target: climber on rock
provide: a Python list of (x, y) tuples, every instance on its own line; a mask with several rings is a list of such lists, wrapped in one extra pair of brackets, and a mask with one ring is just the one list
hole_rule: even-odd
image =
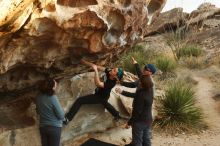
[[(116, 84), (118, 81), (119, 83), (122, 78), (124, 73), (122, 68), (105, 68), (101, 66), (96, 65), (90, 62), (83, 60), (80, 62), (88, 66), (92, 67), (95, 73), (94, 78), (95, 84), (97, 87), (94, 94), (90, 94), (82, 97), (77, 98), (76, 100), (70, 109), (68, 113), (66, 113), (64, 122), (62, 123), (66, 124), (73, 119), (77, 112), (83, 104), (101, 104), (113, 115), (115, 120), (117, 121), (121, 118), (118, 111), (108, 102), (109, 96), (110, 98), (110, 93), (112, 89)], [(104, 76), (104, 80), (102, 82), (99, 76), (99, 72), (97, 71), (103, 71), (105, 72)]]

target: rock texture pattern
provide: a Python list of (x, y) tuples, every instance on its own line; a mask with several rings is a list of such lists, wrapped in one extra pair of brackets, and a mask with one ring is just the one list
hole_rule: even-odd
[(158, 14), (165, 3), (165, 0), (77, 0), (46, 0), (48, 1), (22, 0), (14, 1), (2, 0), (0, 4), (1, 9), (0, 24), (0, 78), (2, 81), (0, 85), (0, 92), (20, 90), (33, 85), (38, 80), (47, 76), (60, 76), (57, 74), (66, 73), (78, 74), (84, 70), (78, 65), (81, 58), (84, 57), (92, 61), (98, 62), (103, 65), (115, 60), (117, 55), (137, 41), (143, 38), (149, 18), (154, 16), (154, 14)]

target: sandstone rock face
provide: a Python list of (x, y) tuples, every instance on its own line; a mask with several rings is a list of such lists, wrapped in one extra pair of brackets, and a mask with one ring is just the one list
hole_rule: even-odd
[(211, 17), (216, 15), (219, 14), (219, 8), (215, 7), (216, 6), (209, 3), (203, 3), (205, 4), (201, 4), (198, 8), (198, 9), (194, 11), (190, 14), (190, 18), (189, 19), (188, 24), (199, 23), (197, 22), (201, 21), (211, 18)]
[(146, 36), (149, 36), (155, 34), (167, 32), (171, 30), (173, 30), (173, 31), (179, 26), (181, 26), (185, 24), (188, 16), (190, 15), (186, 13), (184, 13), (182, 8), (176, 8), (169, 11), (163, 13), (153, 20), (152, 24), (148, 26), (148, 27), (147, 31)]
[(147, 28), (146, 36), (152, 35), (155, 34), (160, 33), (160, 34), (165, 32), (174, 31), (182, 27), (191, 27), (193, 26), (207, 28), (205, 29), (211, 28), (215, 28), (219, 27), (220, 13), (220, 9), (209, 3), (205, 3), (198, 7), (198, 9), (189, 14), (184, 12), (182, 8), (175, 8), (169, 11), (163, 13), (154, 19), (151, 24)]
[[(146, 32), (147, 26), (152, 19), (157, 17), (167, 0), (56, 0), (19, 0), (15, 1), (1, 0), (0, 3), (1, 10), (0, 21), (0, 102), (1, 106), (0, 111), (0, 126), (3, 130), (21, 128), (36, 124), (33, 101), (38, 92), (35, 88), (39, 81), (47, 77), (54, 77), (59, 80), (69, 78), (75, 75), (88, 71), (89, 69), (79, 63), (80, 59), (83, 58), (95, 63), (102, 65), (109, 65), (113, 61), (117, 60), (117, 55), (130, 47), (137, 41), (142, 39)], [(79, 92), (75, 89), (74, 94)]]
[[(165, 0), (91, 0), (50, 0), (44, 1), (24, 0), (19, 0), (15, 2), (6, 0), (0, 1), (0, 7), (4, 9), (0, 18), (0, 75), (0, 79), (4, 81), (0, 85), (0, 92), (22, 89), (35, 83), (40, 78), (46, 75), (55, 76), (60, 73), (69, 72), (76, 74), (83, 72), (82, 67), (78, 66), (80, 58), (84, 57), (92, 61), (98, 62), (101, 64), (105, 64), (116, 59), (115, 56), (144, 36), (146, 26), (149, 21), (148, 17), (158, 13), (165, 4)], [(19, 84), (15, 84), (12, 88), (9, 84), (13, 82), (11, 79), (18, 80)], [(19, 74), (21, 71), (27, 70), (21, 78)], [(23, 87), (19, 86), (22, 81)], [(75, 68), (70, 70), (70, 68)]]
[[(18, 0), (14, 1), (4, 0), (0, 0), (1, 15), (0, 16), (0, 131), (0, 145), (7, 146), (13, 145), (32, 146), (40, 146), (38, 127), (38, 119), (36, 114), (34, 100), (39, 91), (35, 88), (39, 81), (48, 77), (55, 77), (60, 83), (57, 94), (65, 112), (74, 101), (78, 97), (90, 93), (95, 89), (90, 79), (75, 75), (88, 71), (89, 69), (79, 63), (80, 59), (82, 58), (101, 65), (110, 65), (113, 61), (117, 60), (117, 55), (127, 49), (145, 36), (147, 27), (153, 19), (157, 17), (167, 0)], [(108, 112), (105, 112), (102, 106), (85, 106), (80, 111), (76, 120), (63, 130), (62, 141), (63, 142), (83, 133), (102, 130), (114, 126), (114, 122)], [(120, 111), (119, 101), (114, 98), (110, 98), (110, 102)], [(72, 76), (76, 77), (70, 80)], [(84, 84), (88, 85), (85, 88)]]

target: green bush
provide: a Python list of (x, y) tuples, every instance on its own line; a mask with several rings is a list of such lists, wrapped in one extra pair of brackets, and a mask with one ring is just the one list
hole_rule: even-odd
[(197, 57), (202, 54), (202, 50), (201, 47), (194, 45), (187, 45), (180, 48), (177, 48), (176, 52), (177, 58), (186, 57), (191, 57), (189, 56)]
[(125, 69), (125, 70), (135, 74), (136, 73), (134, 67), (133, 63), (132, 65), (131, 62), (131, 57), (134, 57), (138, 63), (139, 63), (142, 68), (144, 64), (149, 63), (151, 59), (153, 56), (153, 52), (150, 50), (144, 50), (144, 47), (140, 45), (137, 45), (133, 47), (132, 48), (129, 52), (127, 52), (124, 54), (119, 58), (119, 63), (117, 63)]
[(157, 102), (158, 102), (156, 107), (158, 112), (159, 119), (155, 120), (156, 125), (165, 129), (165, 130), (169, 130), (182, 132), (183, 131), (187, 131), (190, 129), (195, 129), (201, 127), (202, 119), (203, 117), (201, 111), (198, 107), (195, 106), (195, 95), (190, 86), (185, 83), (179, 81), (177, 82), (172, 82), (169, 86), (169, 87), (166, 91), (164, 96), (158, 98)]
[(158, 69), (159, 69), (164, 73), (171, 72), (176, 69), (177, 65), (176, 61), (173, 59), (169, 57), (163, 56), (161, 56), (157, 58), (156, 61), (156, 65)]

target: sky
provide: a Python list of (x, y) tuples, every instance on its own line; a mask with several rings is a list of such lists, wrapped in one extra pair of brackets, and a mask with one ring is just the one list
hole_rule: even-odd
[(197, 9), (199, 5), (205, 2), (208, 2), (214, 4), (218, 7), (220, 8), (220, 0), (167, 0), (167, 2), (163, 10), (164, 11), (162, 12), (167, 11), (176, 7), (182, 7), (184, 10), (184, 12), (188, 12), (188, 13), (192, 11)]

